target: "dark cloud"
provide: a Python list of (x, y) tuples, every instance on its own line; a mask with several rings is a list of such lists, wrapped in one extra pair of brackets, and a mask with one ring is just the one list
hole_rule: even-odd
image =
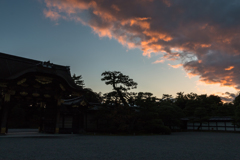
[(240, 89), (240, 78), (239, 80), (240, 74), (239, 70), (240, 66), (240, 55), (234, 55), (223, 53), (220, 52), (222, 51), (210, 51), (206, 54), (198, 56), (198, 60), (190, 61), (185, 63), (184, 66), (185, 70), (190, 74), (195, 75), (200, 75), (200, 80), (209, 84), (212, 84), (219, 83), (224, 86), (229, 86), (233, 87), (237, 89)]
[(164, 58), (172, 60), (181, 59), (184, 68), (190, 75), (199, 75), (201, 81), (208, 83), (219, 83), (224, 86), (230, 86), (240, 90), (239, 60), (240, 62), (240, 1), (236, 0), (144, 0), (133, 0), (129, 1), (117, 0), (45, 0), (47, 8), (44, 12), (45, 15), (53, 20), (57, 20), (61, 18), (74, 20), (90, 26), (99, 36), (107, 36), (110, 38), (114, 38), (131, 49), (137, 47), (143, 50), (143, 55), (148, 56), (155, 53), (164, 53)]
[(234, 93), (225, 92), (224, 94), (223, 92), (221, 96), (220, 94), (221, 99), (225, 102), (233, 102), (235, 98), (240, 94), (238, 93), (234, 94)]

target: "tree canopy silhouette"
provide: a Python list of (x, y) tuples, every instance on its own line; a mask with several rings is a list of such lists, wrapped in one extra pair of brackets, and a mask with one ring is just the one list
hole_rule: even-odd
[(106, 71), (102, 73), (102, 76), (105, 76), (100, 80), (105, 81), (106, 86), (107, 85), (112, 85), (113, 89), (113, 90), (117, 92), (117, 94), (124, 105), (125, 106), (129, 106), (127, 99), (128, 99), (126, 94), (128, 90), (137, 88), (137, 83), (132, 80), (134, 79), (130, 79), (129, 76), (125, 75), (118, 71)]
[(84, 85), (84, 80), (82, 80), (82, 75), (76, 76), (76, 74), (73, 74), (72, 79), (74, 80), (75, 84), (83, 88), (85, 84)]

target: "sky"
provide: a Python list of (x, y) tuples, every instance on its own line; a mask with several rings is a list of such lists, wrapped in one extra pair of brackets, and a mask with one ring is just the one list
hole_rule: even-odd
[(213, 94), (221, 96), (224, 101), (232, 101), (240, 88), (240, 74), (239, 70), (240, 64), (240, 1), (236, 0), (130, 0), (25, 0), (18, 1), (13, 0), (0, 0), (0, 52), (23, 57), (54, 63), (70, 67), (72, 74), (82, 75), (86, 88), (90, 88), (95, 92), (109, 93), (112, 88), (101, 81), (101, 74), (105, 71), (120, 71), (138, 83), (138, 87), (131, 92), (151, 92), (155, 96), (161, 98), (163, 94), (171, 94), (174, 98), (177, 92), (204, 94)]

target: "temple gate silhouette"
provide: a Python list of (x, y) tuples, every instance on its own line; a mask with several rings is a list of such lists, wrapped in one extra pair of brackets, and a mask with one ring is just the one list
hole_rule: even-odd
[(84, 118), (88, 103), (84, 98), (84, 90), (79, 86), (77, 86), (71, 76), (70, 67), (54, 64), (49, 62), (45, 62), (24, 58), (3, 53), (0, 53), (0, 133), (5, 135), (8, 131), (8, 125), (9, 113), (14, 106), (19, 104), (29, 106), (39, 107), (40, 110), (39, 131), (46, 133), (78, 133), (84, 130)]

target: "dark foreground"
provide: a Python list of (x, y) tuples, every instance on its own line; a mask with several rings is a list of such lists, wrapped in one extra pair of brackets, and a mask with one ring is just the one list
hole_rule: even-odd
[(180, 160), (193, 159), (200, 160), (205, 159), (214, 159), (221, 160), (225, 159), (238, 160), (240, 159), (240, 134), (236, 133), (189, 132), (188, 132), (184, 132), (180, 133), (174, 133), (171, 135), (135, 136), (95, 136), (73, 135), (42, 135), (34, 134), (36, 135), (0, 136), (0, 160), (15, 159), (79, 159), (103, 159), (112, 160), (117, 159), (121, 160), (130, 159), (147, 159), (145, 160), (154, 159), (159, 160), (176, 159)]

